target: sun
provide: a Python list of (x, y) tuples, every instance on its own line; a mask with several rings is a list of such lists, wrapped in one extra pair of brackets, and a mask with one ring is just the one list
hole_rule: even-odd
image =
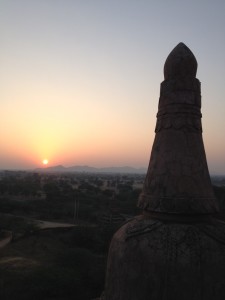
[(45, 165), (49, 164), (48, 163), (48, 159), (45, 159), (41, 162)]

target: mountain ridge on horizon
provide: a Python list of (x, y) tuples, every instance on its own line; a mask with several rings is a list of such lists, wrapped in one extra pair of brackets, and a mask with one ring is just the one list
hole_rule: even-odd
[(69, 167), (66, 167), (62, 165), (58, 165), (56, 166), (52, 166), (40, 168), (37, 168), (33, 171), (46, 172), (79, 172), (98, 173), (134, 173), (143, 174), (147, 172), (147, 168), (137, 168), (128, 166), (116, 167), (93, 167), (86, 165), (77, 165)]
[[(41, 167), (33, 169), (17, 168), (1, 168), (0, 166), (0, 172), (9, 171), (14, 172), (12, 171), (19, 172), (17, 171), (30, 172), (44, 172), (42, 173), (48, 172), (52, 173), (57, 172), (55, 173), (60, 172), (83, 173), (109, 173), (140, 174), (146, 174), (147, 172), (147, 168), (143, 167), (133, 167), (129, 166), (113, 167), (93, 167), (86, 165), (78, 165), (66, 167), (62, 165), (57, 165), (55, 166)], [(225, 173), (216, 173), (214, 172), (209, 174), (211, 178), (215, 177), (223, 178), (225, 177)]]

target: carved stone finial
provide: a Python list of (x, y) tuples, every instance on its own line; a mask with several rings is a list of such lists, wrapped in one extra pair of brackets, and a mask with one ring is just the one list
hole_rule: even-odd
[(182, 77), (189, 76), (194, 78), (196, 77), (197, 69), (197, 61), (195, 57), (189, 48), (183, 43), (179, 43), (170, 53), (167, 58), (164, 67), (164, 76), (165, 80), (169, 79)]
[(203, 142), (202, 137), (201, 112), (201, 101), (200, 84), (199, 80), (195, 78), (197, 70), (197, 62), (194, 56), (187, 46), (180, 42), (172, 51), (166, 60), (164, 68), (165, 80), (161, 83), (161, 87), (156, 127), (155, 131), (156, 133), (147, 174), (144, 185), (142, 194), (140, 196), (138, 206), (146, 211), (163, 213), (204, 214), (215, 213), (217, 209), (209, 175)]

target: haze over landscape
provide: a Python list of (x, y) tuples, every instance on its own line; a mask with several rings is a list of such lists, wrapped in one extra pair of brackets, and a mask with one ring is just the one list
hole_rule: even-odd
[(51, 0), (44, 1), (26, 0), (15, 1), (11, 0), (1, 0), (0, 5), (1, 16), (0, 23), (2, 41), (0, 51), (1, 62), (0, 75), (0, 106), (1, 110), (0, 127), (0, 169), (35, 169), (43, 166), (43, 160), (48, 160), (48, 166), (62, 165), (66, 167), (78, 165), (87, 165), (101, 168), (115, 166), (147, 167), (154, 134), (160, 85), (163, 80), (163, 65), (168, 54), (179, 42), (183, 42), (193, 51), (199, 64), (197, 77), (202, 83), (203, 136), (210, 174), (225, 174), (225, 141), (224, 137), (225, 119), (225, 70), (224, 66), (225, 38), (224, 32), (225, 24), (225, 2), (221, 0), (211, 1), (171, 1), (167, 2), (140, 0), (91, 1)]

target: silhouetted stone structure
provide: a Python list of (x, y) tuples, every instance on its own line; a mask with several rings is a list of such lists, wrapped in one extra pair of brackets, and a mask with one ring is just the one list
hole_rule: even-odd
[(120, 228), (113, 237), (109, 252), (104, 300), (225, 300), (225, 223), (218, 220), (214, 217), (218, 209), (211, 185), (202, 138), (200, 81), (195, 78), (197, 70), (197, 61), (186, 45), (180, 43), (172, 51), (165, 62), (164, 71), (165, 80), (161, 83), (161, 88), (156, 128), (156, 133), (147, 174), (138, 206), (143, 209), (143, 214), (135, 218)]

